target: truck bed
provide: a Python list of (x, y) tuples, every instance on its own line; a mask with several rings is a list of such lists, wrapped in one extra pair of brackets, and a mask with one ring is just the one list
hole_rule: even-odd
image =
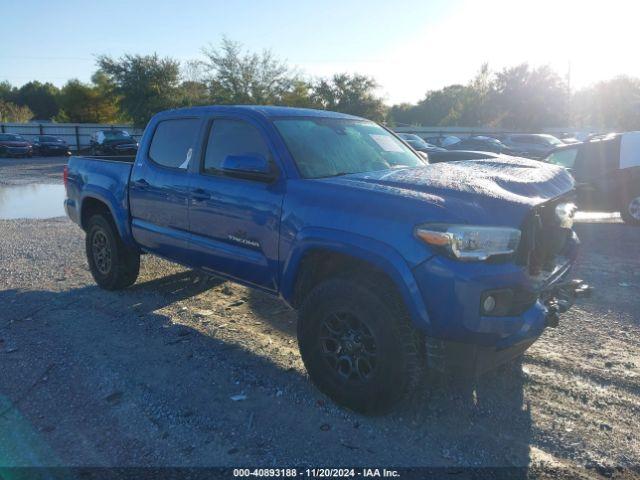
[(67, 198), (65, 202), (65, 206), (68, 216), (77, 223), (81, 224), (81, 210), (84, 199), (88, 197), (99, 200), (110, 206), (111, 213), (122, 236), (127, 237), (129, 213), (128, 188), (130, 175), (134, 164), (135, 157), (131, 156), (71, 156), (68, 163), (66, 188), (67, 192)]

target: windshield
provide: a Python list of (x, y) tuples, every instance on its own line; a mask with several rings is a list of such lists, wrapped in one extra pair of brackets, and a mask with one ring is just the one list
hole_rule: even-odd
[(20, 135), (14, 134), (0, 134), (0, 140), (5, 141), (23, 141), (24, 139)]
[(570, 148), (558, 150), (552, 153), (547, 157), (546, 161), (553, 164), (567, 168), (573, 168), (578, 151), (578, 148)]
[(59, 138), (51, 136), (41, 136), (40, 138), (39, 136), (39, 141), (44, 142), (63, 142), (63, 140)]
[(290, 118), (273, 121), (282, 136), (299, 169), (302, 176), (306, 178), (315, 178), (383, 170), (399, 167), (411, 167), (425, 165), (424, 161), (394, 136), (373, 122), (361, 120), (322, 118)]
[(124, 131), (103, 131), (105, 138), (110, 140), (115, 139), (131, 139), (131, 137), (128, 132)]

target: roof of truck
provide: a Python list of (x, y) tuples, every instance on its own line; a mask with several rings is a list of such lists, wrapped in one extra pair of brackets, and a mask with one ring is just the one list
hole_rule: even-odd
[(299, 108), (276, 106), (248, 105), (213, 105), (211, 106), (206, 106), (190, 107), (165, 111), (157, 115), (163, 116), (170, 116), (178, 111), (182, 114), (196, 114), (222, 112), (233, 113), (252, 113), (271, 118), (274, 117), (317, 117), (332, 118), (355, 119), (362, 119), (359, 117), (331, 111), (305, 108)]

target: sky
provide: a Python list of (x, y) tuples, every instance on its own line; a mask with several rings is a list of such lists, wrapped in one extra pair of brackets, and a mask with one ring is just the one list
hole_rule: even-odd
[(629, 0), (582, 0), (481, 0), (190, 0), (170, 1), (152, 0), (84, 0), (0, 0), (3, 23), (0, 33), (0, 78), (18, 86), (32, 80), (49, 81), (61, 87), (71, 77), (89, 82), (98, 54), (118, 56), (126, 53), (157, 54), (185, 61), (201, 58), (202, 47), (218, 44), (223, 35), (240, 42), (250, 51), (268, 49), (310, 79), (340, 72), (363, 73), (374, 77), (380, 85), (378, 92), (388, 104), (419, 101), (429, 91), (454, 83), (467, 83), (486, 61), (494, 71), (526, 61), (535, 66), (547, 64), (570, 81), (573, 90), (622, 74), (640, 76), (640, 63), (637, 52), (640, 2)]

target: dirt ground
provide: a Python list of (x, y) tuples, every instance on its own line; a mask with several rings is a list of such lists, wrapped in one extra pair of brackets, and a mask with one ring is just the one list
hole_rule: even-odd
[[(0, 220), (0, 466), (245, 466), (326, 465), (447, 466), (520, 466), (516, 476), (587, 478), (634, 476), (640, 463), (639, 423), (640, 405), (640, 230), (612, 220), (576, 225), (584, 246), (575, 274), (595, 286), (596, 293), (563, 316), (559, 328), (547, 330), (517, 365), (505, 367), (471, 383), (442, 378), (425, 378), (420, 395), (387, 416), (368, 418), (335, 406), (308, 382), (295, 342), (295, 314), (277, 299), (230, 283), (204, 277), (150, 256), (143, 257), (140, 280), (123, 292), (104, 292), (94, 285), (84, 259), (84, 233), (66, 218), (37, 220)], [(58, 181), (63, 160), (16, 161), (0, 159), (0, 185)]]

